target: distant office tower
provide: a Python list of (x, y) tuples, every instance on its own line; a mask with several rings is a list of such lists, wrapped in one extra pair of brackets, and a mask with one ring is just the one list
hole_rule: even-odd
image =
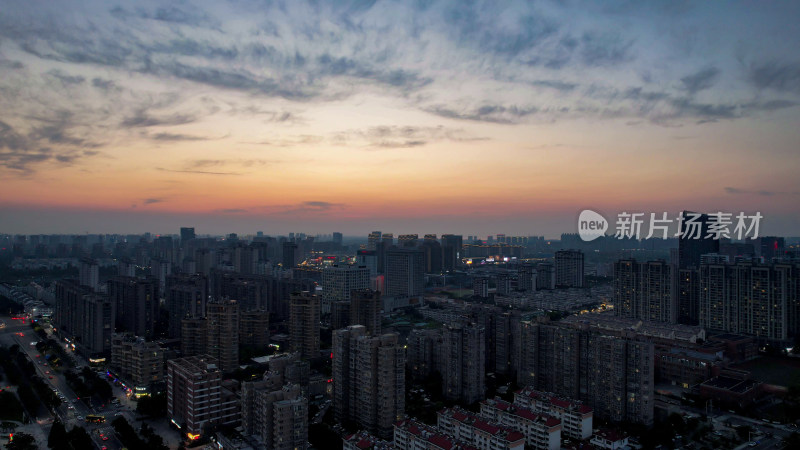
[(555, 285), (560, 287), (579, 288), (584, 287), (584, 253), (578, 250), (562, 250), (555, 253)]
[(295, 352), (299, 352), (303, 358), (314, 358), (319, 356), (320, 342), (320, 301), (319, 297), (306, 291), (291, 293), (290, 300), (290, 349)]
[(442, 372), (443, 393), (446, 399), (456, 400), (469, 404), (482, 400), (485, 394), (485, 328), (473, 323), (457, 323), (443, 327), (443, 340), (440, 353)]
[(640, 263), (635, 260), (621, 260), (614, 264), (614, 306), (617, 316), (635, 318), (650, 321), (676, 323), (678, 312), (677, 296), (673, 297), (673, 289), (675, 282), (673, 278), (673, 268), (663, 260)]
[(292, 268), (299, 262), (299, 258), (298, 245), (294, 242), (287, 241), (282, 244), (282, 265), (284, 269), (288, 269)]
[(422, 295), (424, 288), (424, 255), (423, 250), (402, 248), (394, 248), (386, 251), (386, 296), (390, 297), (405, 298), (418, 297)]
[(390, 247), (394, 245), (394, 240), (393, 233), (384, 233), (384, 234), (380, 236), (380, 242), (385, 245), (383, 246), (388, 249)]
[(340, 232), (333, 232), (332, 235), (332, 241), (333, 243), (338, 245), (342, 245), (343, 239), (343, 234)]
[(135, 277), (136, 275), (136, 266), (134, 262), (129, 258), (120, 258), (118, 261), (118, 275), (122, 276)]
[(349, 320), (350, 325), (364, 325), (369, 335), (376, 336), (381, 334), (381, 311), (382, 307), (381, 298), (381, 293), (370, 289), (362, 289), (352, 291), (350, 303)]
[(685, 211), (682, 213), (683, 219), (680, 225), (681, 235), (679, 239), (679, 268), (698, 268), (700, 265), (700, 259), (701, 255), (711, 253), (718, 253), (720, 248), (720, 244), (719, 240), (708, 237), (710, 219), (708, 215)]
[(521, 339), (524, 344), (520, 347), (518, 383), (532, 388), (583, 401), (590, 406), (598, 417), (616, 422), (629, 422), (651, 425), (653, 421), (654, 351), (652, 342), (641, 341), (633, 336), (612, 334), (605, 330), (570, 324), (523, 321), (521, 325)]
[(241, 415), (240, 403), (237, 396), (222, 386), (222, 373), (213, 359), (206, 356), (193, 356), (169, 360), (167, 366), (167, 415), (175, 423), (179, 425), (184, 433), (198, 436), (203, 432), (206, 425), (223, 425), (236, 426), (240, 423)]
[(265, 348), (269, 343), (269, 313), (262, 310), (256, 310), (244, 311), (240, 310), (239, 315), (239, 344), (260, 348)]
[(206, 353), (217, 361), (218, 367), (224, 372), (230, 372), (239, 367), (238, 349), (239, 341), (239, 306), (235, 300), (217, 300), (208, 303), (206, 316), (208, 339), (206, 347)]
[(536, 267), (536, 290), (549, 289), (555, 289), (556, 284), (555, 266), (551, 263), (539, 263)]
[(417, 234), (407, 234), (403, 235), (398, 235), (398, 246), (403, 247), (408, 247), (412, 248), (417, 246), (419, 238)]
[(473, 295), (484, 299), (489, 297), (489, 278), (485, 276), (473, 277)]
[[(677, 296), (678, 319), (678, 323), (689, 325), (699, 325), (699, 306), (700, 286), (699, 282), (700, 274), (699, 269), (678, 269), (676, 292)], [(678, 266), (672, 265), (673, 269)]]
[(511, 279), (509, 275), (505, 273), (502, 273), (497, 275), (496, 285), (497, 283), (496, 294), (499, 295), (508, 295), (511, 291)]
[(166, 288), (166, 280), (168, 276), (172, 273), (172, 264), (169, 260), (161, 258), (154, 258), (150, 260), (151, 270), (151, 276), (159, 280), (159, 292), (165, 292)]
[(405, 349), (398, 342), (398, 335), (391, 334), (369, 337), (364, 326), (356, 325), (333, 331), (333, 389), (335, 418), (341, 423), (353, 422), (372, 433), (387, 438), (391, 435), (394, 423), (403, 417), (405, 405)]
[(243, 274), (256, 274), (259, 258), (259, 252), (257, 247), (248, 246), (243, 243), (238, 244), (232, 250), (232, 261), (235, 272)]
[(181, 227), (180, 230), (181, 242), (184, 243), (190, 240), (195, 239), (196, 235), (195, 234), (195, 228), (193, 227)]
[(373, 250), (376, 248), (376, 244), (381, 240), (381, 232), (379, 231), (372, 231), (368, 236), (368, 242), (367, 247), (369, 250)]
[(368, 289), (370, 285), (370, 276), (369, 269), (365, 266), (359, 266), (343, 264), (339, 264), (323, 268), (322, 274), (322, 301), (321, 310), (324, 315), (330, 313), (331, 303), (339, 301), (350, 301), (352, 290)]
[(537, 272), (531, 264), (521, 264), (517, 270), (517, 290), (523, 292), (533, 292), (537, 287)]
[(116, 310), (115, 319), (116, 326), (121, 329), (147, 339), (153, 339), (156, 334), (156, 326), (158, 319), (159, 298), (158, 291), (158, 280), (152, 279), (142, 279), (118, 276), (107, 281), (107, 286), (109, 298)]
[(763, 257), (765, 262), (771, 262), (772, 258), (777, 258), (782, 257), (785, 250), (785, 240), (783, 237), (765, 236), (759, 238), (759, 256)]
[(79, 271), (79, 282), (81, 286), (85, 286), (90, 288), (93, 290), (97, 290), (99, 286), (99, 266), (95, 260), (87, 258), (83, 258), (80, 260)]
[(444, 271), (454, 271), (460, 264), (462, 254), (463, 238), (461, 235), (443, 234), (441, 237), (442, 252), (443, 256), (442, 263)]
[(262, 380), (242, 382), (242, 425), (244, 433), (249, 436), (255, 436), (267, 448), (277, 450), (287, 450), (306, 449), (308, 445), (308, 399), (304, 395), (301, 387), (295, 384), (282, 384), (282, 377), (273, 372), (266, 372)]
[(358, 250), (356, 257), (356, 266), (363, 266), (369, 268), (370, 277), (374, 277), (378, 274), (377, 261), (377, 256), (375, 250)]
[(207, 277), (200, 274), (180, 274), (170, 276), (167, 280), (167, 287), (165, 304), (169, 313), (168, 334), (170, 338), (181, 338), (182, 320), (186, 318), (200, 318), (205, 317), (208, 294)]
[(74, 343), (80, 352), (89, 355), (105, 352), (111, 350), (111, 336), (114, 330), (114, 312), (113, 305), (106, 297), (96, 293), (89, 287), (80, 285), (74, 280), (57, 280), (55, 287), (55, 323), (59, 333)]
[(709, 330), (751, 335), (774, 342), (786, 342), (790, 335), (797, 336), (800, 331), (798, 324), (800, 297), (800, 266), (791, 264), (775, 264), (761, 265), (750, 262), (742, 262), (733, 265), (719, 264), (709, 264), (700, 266), (699, 301), (699, 325)]
[(441, 244), (436, 239), (435, 235), (427, 235), (422, 245), (425, 256), (425, 273), (441, 273), (443, 268), (442, 264), (443, 252)]
[(164, 378), (164, 356), (163, 349), (155, 342), (148, 342), (129, 333), (112, 335), (111, 357), (110, 366), (116, 376), (133, 386), (134, 393), (137, 397), (145, 394), (149, 394), (153, 392), (152, 388), (153, 384), (162, 382)]

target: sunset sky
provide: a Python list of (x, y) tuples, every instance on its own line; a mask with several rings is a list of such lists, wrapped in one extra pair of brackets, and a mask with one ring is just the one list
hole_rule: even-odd
[(589, 207), (612, 216), (621, 211), (761, 211), (763, 233), (800, 236), (800, 2), (652, 2), (292, 1), (0, 1), (0, 233), (176, 232), (179, 226), (195, 226), (198, 233), (344, 233), (352, 236), (368, 232), (557, 235), (575, 231), (578, 212)]

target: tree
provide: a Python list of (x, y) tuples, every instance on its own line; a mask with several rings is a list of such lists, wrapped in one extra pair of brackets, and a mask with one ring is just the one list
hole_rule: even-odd
[(56, 420), (53, 424), (50, 431), (48, 438), (48, 447), (52, 449), (64, 450), (69, 449), (68, 438), (68, 434), (63, 424), (60, 420)]
[(93, 442), (89, 434), (84, 428), (79, 426), (75, 426), (68, 432), (67, 438), (72, 449), (76, 450), (80, 450), (94, 448)]
[(9, 442), (6, 448), (10, 450), (37, 450), (38, 448), (34, 437), (28, 434), (22, 433), (17, 433), (13, 435), (13, 439)]

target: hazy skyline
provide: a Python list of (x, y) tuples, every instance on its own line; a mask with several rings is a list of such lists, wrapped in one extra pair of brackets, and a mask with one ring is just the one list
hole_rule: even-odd
[(764, 216), (761, 234), (796, 235), (800, 216), (800, 107), (800, 3), (636, 2), (496, 2), (430, 1), (404, 2), (205, 2), (3, 1), (0, 24), (0, 233), (177, 232), (178, 226), (195, 226), (200, 234), (225, 232), (284, 234), (288, 232), (364, 234), (374, 229), (391, 232), (546, 235), (574, 232), (577, 214), (586, 207), (612, 216), (620, 211), (760, 211)]

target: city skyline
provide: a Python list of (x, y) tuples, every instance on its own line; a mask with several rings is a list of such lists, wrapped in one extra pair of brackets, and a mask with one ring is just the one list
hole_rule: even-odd
[(800, 34), (795, 23), (800, 4), (781, 4), (759, 9), (745, 4), (627, 3), (468, 4), (460, 2), (358, 2), (333, 4), (230, 2), (112, 4), (89, 0), (38, 6), (9, 0), (0, 13), (0, 172), (4, 188), (0, 193), (0, 231), (5, 233), (170, 232), (188, 224), (203, 234), (308, 232), (365, 235), (370, 231), (557, 236), (576, 231), (577, 214), (587, 207), (610, 217), (621, 211), (759, 211), (765, 216), (760, 235), (796, 235), (800, 186), (796, 179), (800, 83)]

